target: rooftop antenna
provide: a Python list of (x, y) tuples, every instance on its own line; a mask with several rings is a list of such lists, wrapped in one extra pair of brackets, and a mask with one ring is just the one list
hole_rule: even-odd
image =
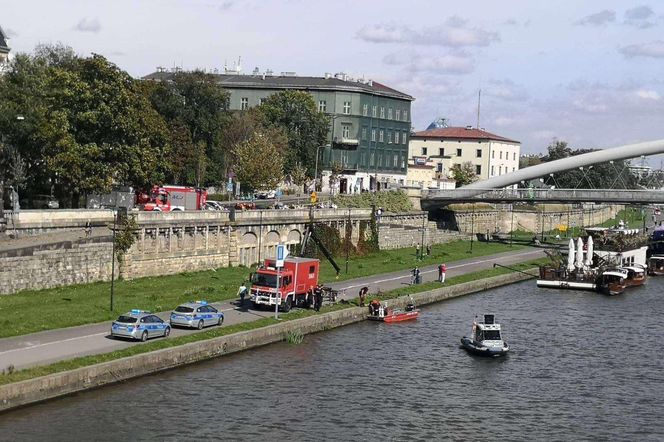
[(478, 95), (477, 114), (477, 125), (476, 127), (479, 131), (480, 125), (480, 116), (481, 98), (481, 89), (479, 89)]

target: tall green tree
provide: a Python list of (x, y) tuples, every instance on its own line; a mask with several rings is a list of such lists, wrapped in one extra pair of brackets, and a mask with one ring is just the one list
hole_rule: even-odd
[[(190, 139), (194, 146), (204, 146), (205, 156), (194, 149), (185, 162), (187, 171), (178, 176), (188, 179), (190, 184), (201, 184), (220, 185), (224, 180), (229, 162), (227, 156), (229, 152), (222, 144), (222, 135), (230, 116), (228, 110), (230, 95), (219, 84), (214, 76), (201, 71), (181, 72), (175, 74), (170, 82), (144, 82), (142, 89), (150, 99), (154, 107), (166, 120), (169, 124), (177, 127), (177, 132), (171, 131), (171, 142), (181, 144), (183, 139)], [(191, 163), (194, 158), (198, 163)], [(194, 176), (196, 181), (190, 181)]]
[(237, 177), (243, 186), (247, 187), (252, 190), (270, 190), (275, 188), (283, 179), (283, 148), (277, 144), (280, 142), (260, 131), (253, 133), (249, 139), (240, 143), (234, 150), (235, 163), (234, 168)]
[(451, 174), (456, 183), (456, 187), (460, 187), (471, 183), (476, 181), (478, 177), (475, 172), (475, 166), (470, 162), (465, 162), (461, 164), (454, 164), (450, 169)]
[(288, 138), (288, 149), (285, 155), (284, 164), (285, 173), (290, 174), (298, 163), (305, 167), (309, 176), (313, 176), (315, 166), (316, 148), (329, 142), (328, 137), (330, 122), (326, 115), (318, 111), (312, 95), (306, 92), (286, 90), (276, 93), (267, 98), (258, 109), (264, 116), (267, 124), (281, 128)]
[[(42, 46), (37, 48), (34, 55), (18, 54), (12, 63), (8, 73), (0, 79), (0, 129), (19, 150), (26, 165), (27, 183), (35, 193), (47, 191), (52, 187), (61, 195), (69, 194), (73, 206), (78, 204), (80, 194), (107, 191), (113, 183), (144, 187), (160, 181), (170, 166), (168, 162), (168, 137), (164, 121), (138, 89), (134, 79), (98, 54), (82, 59), (64, 46)], [(22, 122), (16, 123), (20, 114)]]

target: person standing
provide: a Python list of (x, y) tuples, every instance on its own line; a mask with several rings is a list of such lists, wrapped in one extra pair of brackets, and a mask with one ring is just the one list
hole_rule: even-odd
[(248, 292), (248, 290), (246, 286), (244, 280), (243, 282), (239, 288), (238, 293), (240, 300), (240, 307), (244, 306), (245, 298)]
[(420, 257), (420, 244), (417, 244), (416, 247), (416, 259), (419, 259)]
[(439, 266), (439, 282), (443, 283), (445, 282), (446, 272), (447, 268), (445, 263), (441, 263)]
[(427, 244), (426, 248), (426, 252), (427, 256), (430, 256), (431, 254), (431, 245), (429, 244)]
[(365, 305), (365, 301), (367, 293), (368, 295), (368, 290), (369, 290), (367, 286), (365, 286), (360, 289), (359, 293), (360, 307), (364, 307)]
[(323, 299), (323, 293), (322, 289), (320, 285), (318, 285), (314, 290), (314, 311), (319, 312), (322, 305)]

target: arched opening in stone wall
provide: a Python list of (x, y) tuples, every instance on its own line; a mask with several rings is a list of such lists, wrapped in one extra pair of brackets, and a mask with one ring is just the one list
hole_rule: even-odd
[(291, 255), (294, 255), (299, 252), (299, 245), (301, 242), (301, 232), (297, 230), (291, 230), (288, 234), (288, 236), (285, 244)]
[(247, 233), (243, 234), (239, 242), (239, 265), (250, 266), (258, 261), (258, 244), (257, 237), (254, 233), (249, 232)]
[(266, 234), (265, 240), (265, 244), (264, 248), (265, 252), (265, 258), (276, 258), (276, 250), (277, 246), (281, 241), (281, 237), (278, 231), (271, 231)]

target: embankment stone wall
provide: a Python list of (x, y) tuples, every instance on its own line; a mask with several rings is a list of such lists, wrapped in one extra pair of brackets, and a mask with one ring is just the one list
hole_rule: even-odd
[(51, 288), (56, 286), (87, 283), (110, 280), (112, 248), (110, 243), (94, 243), (90, 244), (68, 244), (60, 248), (49, 250), (35, 250), (30, 255), (0, 258), (0, 294), (11, 294), (22, 290)]
[[(46, 400), (92, 388), (98, 387), (200, 361), (284, 340), (287, 334), (292, 331), (299, 331), (304, 334), (313, 333), (365, 320), (366, 308), (356, 307), (295, 320), (257, 329), (134, 356), (65, 372), (0, 386), (0, 412), (21, 406)], [(437, 289), (412, 295), (416, 304), (423, 305), (528, 279), (529, 277), (521, 273), (513, 273)], [(387, 301), (390, 306), (403, 306), (410, 301), (408, 296)]]

